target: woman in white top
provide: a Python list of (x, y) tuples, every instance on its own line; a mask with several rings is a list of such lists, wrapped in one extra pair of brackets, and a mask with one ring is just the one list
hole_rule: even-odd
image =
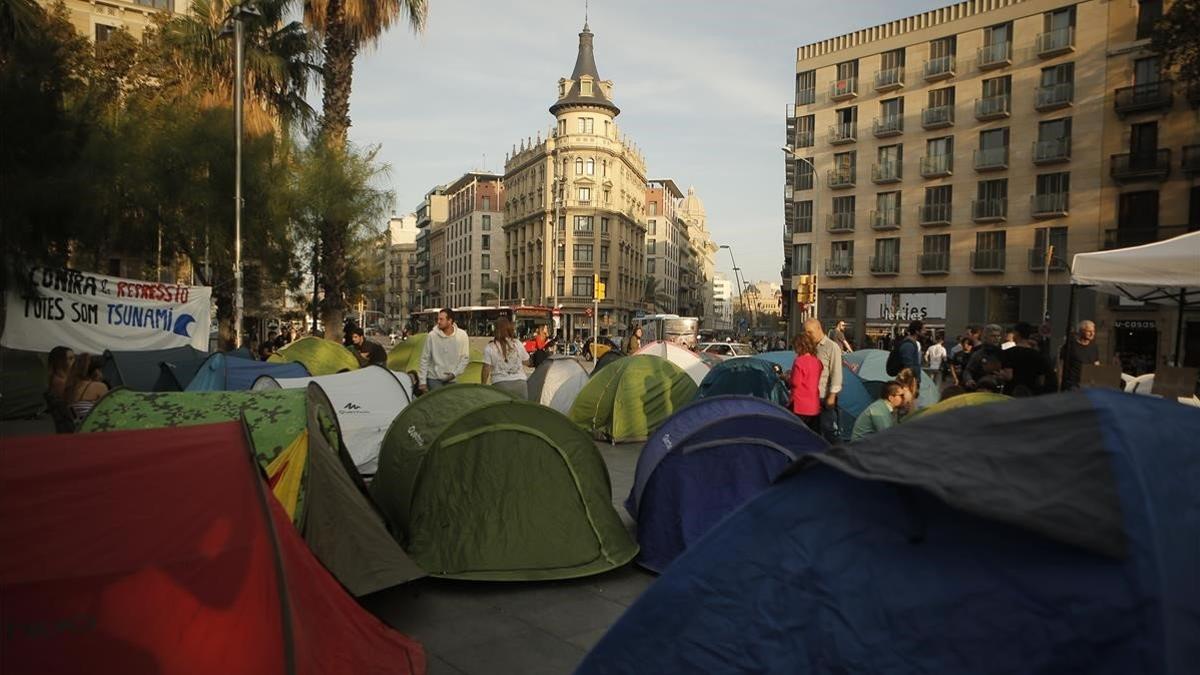
[(530, 357), (524, 346), (516, 338), (513, 323), (503, 316), (497, 320), (493, 340), (486, 345), (483, 354), (482, 383), (491, 384), (521, 400), (528, 400), (526, 367), (530, 366)]

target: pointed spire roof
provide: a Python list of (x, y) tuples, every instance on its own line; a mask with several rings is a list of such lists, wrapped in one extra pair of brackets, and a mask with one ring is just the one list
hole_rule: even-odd
[[(572, 85), (562, 98), (550, 107), (550, 113), (555, 114), (567, 107), (580, 106), (597, 106), (609, 109), (615, 117), (620, 111), (605, 95), (600, 85), (601, 80), (596, 66), (593, 48), (593, 35), (586, 21), (579, 35), (579, 44), (577, 57), (571, 77)], [(590, 78), (592, 82), (591, 93), (584, 95), (581, 86), (582, 78)]]

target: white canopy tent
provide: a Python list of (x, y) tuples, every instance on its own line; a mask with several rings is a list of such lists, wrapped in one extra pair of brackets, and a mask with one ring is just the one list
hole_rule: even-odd
[(1176, 306), (1180, 314), (1177, 329), (1175, 356), (1177, 364), (1181, 355), (1183, 313), (1186, 308), (1200, 308), (1200, 232), (1192, 232), (1164, 241), (1114, 250), (1075, 254), (1072, 264), (1072, 285), (1087, 286), (1099, 292), (1122, 296), (1131, 300)]
[(381, 443), (391, 423), (412, 400), (411, 384), (406, 374), (393, 372), (380, 366), (370, 366), (359, 370), (316, 377), (296, 378), (277, 378), (267, 375), (259, 377), (252, 390), (306, 387), (311, 381), (319, 386), (336, 412), (345, 445), (360, 474), (370, 476), (376, 474)]

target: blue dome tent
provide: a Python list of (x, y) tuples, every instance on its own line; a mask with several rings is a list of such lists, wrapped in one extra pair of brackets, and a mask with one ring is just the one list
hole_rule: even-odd
[[(740, 358), (732, 358), (722, 362), (708, 372), (700, 383), (697, 398), (707, 398), (723, 395), (744, 395), (753, 396), (786, 407), (790, 400), (788, 388), (775, 370), (775, 364), (762, 359)], [(790, 370), (790, 365), (781, 369), (786, 378)]]
[(1200, 552), (1195, 535), (1200, 529), (1200, 411), (1176, 403), (1116, 392), (1096, 390), (1006, 402), (1001, 416), (995, 406), (968, 407), (920, 419), (854, 443), (805, 457), (774, 485), (724, 521), (690, 549), (623, 615), (586, 658), (577, 673), (757, 672), (804, 673), (844, 672), (1184, 674), (1200, 663)]
[(277, 379), (309, 377), (309, 373), (303, 364), (297, 362), (275, 363), (251, 360), (235, 357), (222, 353), (214, 353), (206, 360), (186, 387), (186, 391), (240, 391), (249, 390), (260, 376), (268, 375)]
[(624, 505), (637, 524), (637, 534), (641, 550), (637, 563), (658, 573), (725, 516), (769, 486), (772, 480), (801, 455), (825, 449), (828, 445), (787, 410), (758, 398), (747, 396), (723, 396), (700, 399), (675, 413), (652, 435), (642, 450), (636, 469), (635, 483)]

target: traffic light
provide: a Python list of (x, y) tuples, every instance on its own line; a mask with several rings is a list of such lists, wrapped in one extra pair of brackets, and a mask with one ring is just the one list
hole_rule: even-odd
[(606, 299), (606, 284), (600, 280), (599, 275), (594, 275), (594, 299), (598, 301)]
[(815, 281), (812, 275), (799, 275), (797, 278), (796, 291), (796, 301), (800, 304), (811, 304), (815, 302)]

